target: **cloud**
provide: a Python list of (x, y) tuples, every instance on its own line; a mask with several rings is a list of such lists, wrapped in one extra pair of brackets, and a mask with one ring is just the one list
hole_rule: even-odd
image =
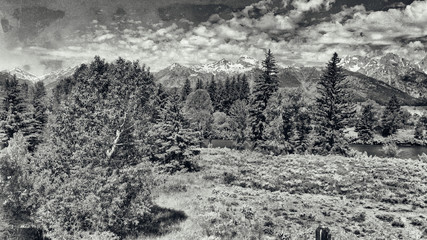
[(262, 0), (233, 13), (230, 18), (216, 14), (211, 15), (207, 21), (199, 24), (187, 22), (185, 18), (174, 23), (162, 21), (149, 25), (144, 22), (125, 19), (115, 23), (109, 23), (102, 20), (90, 20), (88, 25), (64, 35), (63, 45), (52, 50), (41, 44), (28, 47), (15, 47), (11, 51), (0, 45), (0, 64), (1, 68), (29, 65), (40, 73), (48, 71), (42, 62), (58, 59), (63, 60), (64, 67), (78, 64), (85, 61), (90, 61), (96, 54), (111, 61), (121, 56), (130, 60), (139, 60), (157, 71), (174, 62), (186, 65), (209, 63), (223, 58), (234, 60), (243, 54), (262, 59), (266, 50), (271, 49), (280, 65), (324, 65), (335, 51), (341, 56), (357, 54), (366, 55), (372, 52), (393, 52), (408, 58), (417, 60), (424, 57), (427, 32), (427, 1), (416, 1), (404, 8), (375, 12), (366, 10), (363, 5), (344, 7), (340, 11), (310, 25), (304, 25), (306, 20), (311, 17), (310, 12), (319, 12), (323, 14), (334, 4), (335, 0)]
[(294, 0), (292, 3), (292, 4), (295, 8), (296, 11), (301, 12), (314, 11), (318, 11), (324, 7), (327, 10), (329, 10), (331, 6), (335, 1), (336, 0)]

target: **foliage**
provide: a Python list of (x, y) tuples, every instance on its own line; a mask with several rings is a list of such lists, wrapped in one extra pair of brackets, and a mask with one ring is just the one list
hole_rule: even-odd
[(32, 101), (33, 113), (33, 117), (32, 115), (33, 121), (32, 128), (29, 132), (28, 136), (29, 146), (30, 151), (34, 151), (37, 145), (41, 143), (42, 139), (43, 131), (47, 123), (48, 119), (47, 109), (46, 90), (43, 82), (37, 82), (34, 88), (35, 88), (33, 97)]
[(387, 157), (397, 157), (400, 151), (396, 143), (391, 142), (383, 145), (382, 150)]
[(188, 95), (192, 92), (191, 84), (189, 79), (186, 79), (184, 85), (182, 89), (181, 96), (181, 100), (184, 101), (186, 100)]
[(248, 109), (248, 104), (246, 100), (236, 100), (230, 108), (229, 114), (230, 118), (230, 123), (233, 134), (233, 139), (239, 144), (243, 144), (247, 139), (247, 132), (249, 112)]
[(74, 74), (75, 84), (68, 95), (62, 96), (56, 112), (52, 118), (46, 133), (51, 136), (46, 142), (40, 145), (34, 159), (37, 169), (34, 184), (34, 194), (38, 207), (33, 220), (54, 238), (60, 236), (66, 239), (75, 239), (80, 232), (110, 232), (122, 237), (136, 232), (139, 226), (149, 214), (151, 204), (150, 191), (151, 186), (149, 165), (145, 158), (148, 147), (144, 144), (152, 116), (151, 97), (154, 87), (152, 75), (136, 62), (131, 62), (119, 59), (109, 64), (97, 57), (89, 66), (83, 65)]
[(15, 75), (12, 79), (6, 79), (5, 84), (5, 90), (4, 97), (2, 100), (2, 105), (0, 123), (1, 137), (2, 145), (7, 147), (7, 142), (12, 138), (15, 133), (27, 127), (29, 118), (27, 109), (21, 88)]
[(195, 90), (202, 89), (204, 89), (204, 87), (203, 83), (201, 79), (197, 79), (196, 86), (195, 85)]
[(308, 110), (308, 107), (300, 89), (283, 93), (276, 93), (271, 97), (265, 112), (268, 124), (265, 130), (266, 144), (271, 150), (277, 154), (286, 153), (304, 153), (308, 146), (308, 136), (311, 130), (311, 117)]
[(147, 135), (149, 150), (150, 160), (157, 163), (161, 164), (163, 169), (168, 172), (175, 172), (182, 169), (195, 170), (196, 166), (189, 161), (189, 157), (195, 155), (196, 153), (192, 148), (192, 146), (197, 146), (200, 141), (200, 134), (190, 129), (189, 124), (183, 113), (183, 108), (180, 103), (178, 95), (172, 94), (165, 100), (165, 104), (160, 110), (160, 117), (155, 125), (150, 130)]
[(426, 136), (425, 133), (426, 127), (427, 129), (427, 115), (424, 114), (424, 115), (419, 118), (417, 123), (415, 127), (414, 138), (420, 140), (424, 140)]
[(382, 135), (385, 137), (391, 136), (391, 135), (396, 133), (399, 128), (400, 127), (401, 127), (403, 122), (401, 117), (402, 113), (400, 104), (396, 96), (394, 94), (390, 99), (382, 115), (381, 120)]
[(185, 104), (184, 115), (190, 124), (190, 126), (193, 130), (198, 131), (202, 134), (203, 137), (207, 138), (211, 135), (212, 123), (212, 115), (213, 109), (210, 97), (208, 92), (203, 89), (199, 89), (194, 92), (190, 93)]
[(346, 88), (345, 76), (342, 68), (339, 64), (340, 60), (337, 53), (334, 53), (332, 58), (327, 65), (327, 67), (321, 79), (318, 84), (318, 98), (317, 96), (314, 110), (315, 126), (314, 130), (312, 152), (318, 154), (337, 154), (346, 155), (349, 150), (348, 142), (344, 135), (344, 129), (354, 113), (349, 94)]
[(217, 85), (217, 83), (213, 75), (212, 78), (208, 85), (207, 90), (211, 99), (212, 105), (215, 110), (217, 110), (219, 107), (219, 102), (217, 94), (218, 90)]
[(373, 111), (373, 107), (372, 105), (368, 103), (367, 105), (363, 106), (362, 111), (358, 117), (356, 125), (356, 131), (358, 134), (359, 139), (364, 143), (369, 143), (373, 139), (375, 124), (377, 120)]
[(251, 98), (250, 103), (250, 108), (249, 112), (250, 118), (251, 135), (251, 139), (256, 145), (265, 140), (264, 131), (266, 123), (266, 117), (264, 111), (267, 107), (268, 102), (273, 93), (277, 91), (278, 87), (277, 74), (277, 69), (274, 57), (270, 50), (267, 51), (265, 60), (263, 62), (263, 72), (255, 81)]
[(222, 112), (214, 112), (213, 114), (213, 118), (212, 129), (214, 138), (223, 139), (229, 139), (231, 134), (231, 126), (230, 117), (226, 114)]
[(0, 179), (1, 198), (5, 200), (2, 204), (2, 211), (7, 214), (8, 218), (7, 219), (12, 223), (19, 219), (21, 219), (29, 216), (34, 207), (31, 197), (32, 185), (33, 181), (32, 176), (33, 167), (30, 160), (30, 156), (28, 152), (28, 144), (22, 133), (18, 131), (9, 142), (9, 146), (1, 151), (0, 156)]

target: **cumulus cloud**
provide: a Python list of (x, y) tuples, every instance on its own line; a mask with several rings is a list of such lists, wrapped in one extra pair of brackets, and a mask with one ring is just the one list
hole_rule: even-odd
[(300, 12), (315, 11), (321, 10), (320, 9), (324, 8), (327, 10), (329, 10), (333, 2), (334, 4), (335, 0), (294, 0), (292, 3), (292, 5), (296, 8), (294, 9)]
[(320, 22), (313, 23), (309, 26), (300, 27), (311, 12), (328, 10), (336, 0), (285, 0), (281, 1), (263, 0), (248, 6), (239, 12), (234, 12), (229, 20), (215, 13), (206, 22), (196, 25), (181, 19), (178, 24), (163, 21), (150, 26), (132, 20), (110, 25), (90, 20), (91, 24), (75, 36), (65, 41), (63, 46), (56, 49), (50, 49), (38, 46), (6, 52), (0, 48), (0, 54), (7, 57), (0, 59), (0, 66), (30, 65), (45, 70), (44, 66), (40, 65), (41, 60), (58, 59), (64, 60), (64, 67), (91, 60), (95, 54), (112, 61), (119, 56), (132, 60), (138, 60), (151, 66), (153, 70), (157, 71), (174, 62), (188, 65), (206, 63), (224, 58), (234, 60), (243, 54), (262, 59), (266, 50), (271, 48), (281, 66), (294, 64), (319, 66), (326, 62), (335, 51), (342, 55), (365, 55), (375, 51), (392, 52), (418, 61), (426, 55), (425, 41), (421, 39), (427, 35), (427, 1), (416, 1), (404, 8), (375, 12), (366, 10), (363, 5), (342, 8), (341, 11)]

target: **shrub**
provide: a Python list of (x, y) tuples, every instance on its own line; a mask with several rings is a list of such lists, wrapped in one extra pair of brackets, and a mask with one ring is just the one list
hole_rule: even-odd
[(398, 219), (392, 222), (392, 226), (395, 227), (404, 228), (405, 226), (401, 219)]
[(394, 219), (395, 218), (391, 215), (388, 215), (384, 214), (386, 215), (376, 215), (376, 219), (377, 218), (382, 221), (388, 222), (392, 222)]
[(64, 175), (58, 177), (50, 176), (46, 178), (48, 171), (40, 172), (33, 187), (37, 193), (40, 206), (35, 214), (35, 220), (47, 233), (47, 237), (66, 239), (77, 239), (80, 233), (98, 231), (101, 235), (109, 232), (121, 237), (136, 234), (139, 230), (140, 225), (144, 223), (149, 216), (151, 205), (150, 189), (152, 184), (150, 180), (150, 171), (145, 165), (141, 164), (136, 166), (128, 167), (113, 171), (105, 168), (92, 168), (88, 167), (75, 170), (68, 178)]
[(225, 184), (230, 184), (237, 180), (237, 177), (232, 173), (224, 172), (224, 174), (223, 179)]
[(397, 157), (400, 152), (397, 145), (395, 143), (391, 142), (383, 145), (382, 150), (386, 156), (387, 157)]
[(420, 155), (418, 155), (418, 159), (422, 162), (427, 163), (427, 154), (423, 153)]
[(366, 214), (367, 213), (363, 212), (361, 213), (360, 213), (352, 217), (352, 220), (356, 222), (364, 222), (366, 219)]

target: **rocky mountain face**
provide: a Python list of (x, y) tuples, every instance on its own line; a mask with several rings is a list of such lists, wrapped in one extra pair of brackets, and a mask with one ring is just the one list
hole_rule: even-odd
[(348, 56), (342, 59), (342, 66), (350, 71), (360, 73), (372, 78), (379, 80), (404, 92), (416, 98), (427, 98), (427, 76), (426, 72), (427, 68), (427, 56), (424, 60), (417, 64), (415, 63), (400, 57), (395, 54), (389, 53), (383, 56), (375, 58), (371, 58), (360, 56)]
[(199, 78), (200, 79), (205, 82), (211, 81), (212, 77), (219, 80), (224, 80), (228, 77), (232, 77), (241, 74), (245, 74), (249, 77), (255, 75), (259, 68), (261, 68), (261, 63), (256, 59), (244, 56), (234, 62), (223, 59), (216, 62), (203, 65), (197, 65), (188, 67), (175, 63), (168, 67), (154, 74), (156, 81), (170, 88), (178, 88), (182, 87), (186, 79), (189, 79), (192, 85), (194, 86)]

